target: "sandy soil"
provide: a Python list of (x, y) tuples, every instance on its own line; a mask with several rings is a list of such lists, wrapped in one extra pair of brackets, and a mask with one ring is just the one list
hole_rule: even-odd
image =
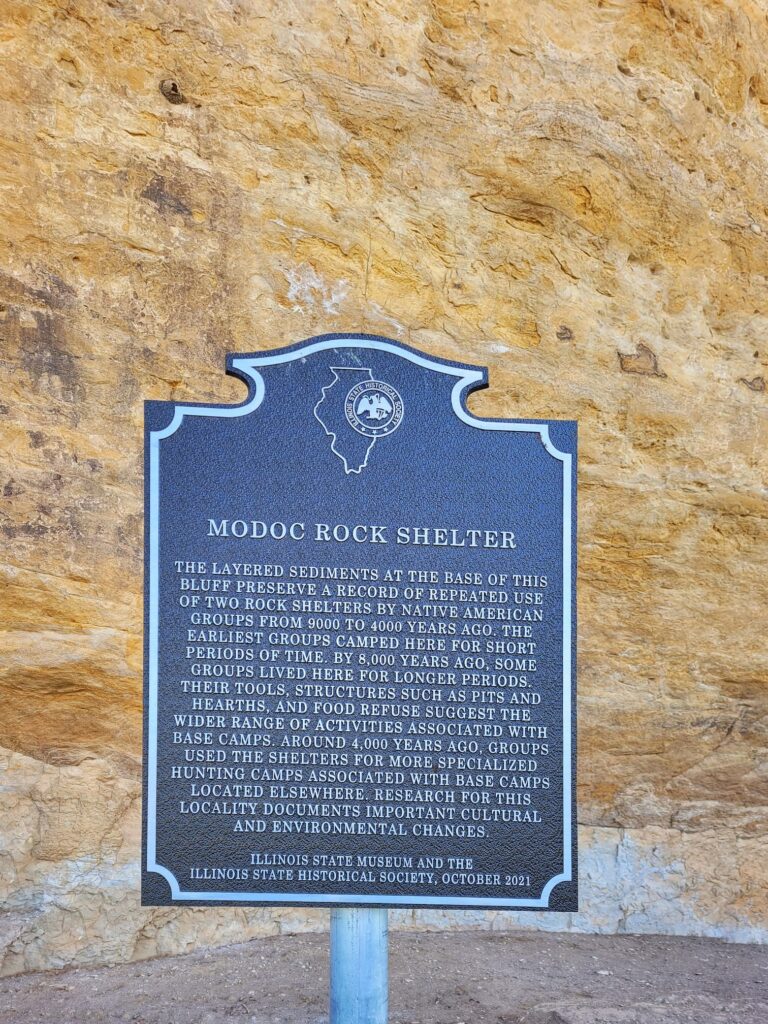
[[(759, 946), (725, 944), (716, 940), (649, 936), (586, 936), (531, 933), (465, 933), (394, 933), (391, 938), (390, 977), (390, 1021), (394, 1024), (735, 1024), (768, 1023), (768, 948)], [(328, 938), (324, 935), (303, 935), (258, 940), (214, 951), (107, 968), (26, 975), (0, 981), (0, 1022), (4, 1024), (127, 1022), (145, 1024), (322, 1024), (327, 1020), (328, 976)]]

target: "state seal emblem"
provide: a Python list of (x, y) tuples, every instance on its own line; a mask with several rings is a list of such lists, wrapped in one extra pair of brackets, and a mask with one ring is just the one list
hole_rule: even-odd
[(382, 437), (395, 431), (402, 421), (404, 409), (402, 399), (396, 390), (386, 383), (376, 380), (370, 380), (356, 384), (347, 395), (345, 403), (345, 414), (347, 421), (357, 432), (369, 437)]

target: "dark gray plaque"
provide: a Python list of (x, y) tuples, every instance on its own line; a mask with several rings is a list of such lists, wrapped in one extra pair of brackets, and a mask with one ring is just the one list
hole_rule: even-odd
[(328, 334), (286, 349), (228, 356), (227, 371), (248, 384), (248, 398), (238, 407), (146, 403), (146, 546), (144, 851), (142, 901), (149, 905), (288, 904), (510, 908), (568, 911), (577, 910), (575, 803), (575, 422), (477, 419), (466, 410), (466, 395), (487, 385), (486, 370), (434, 358), (382, 337)]

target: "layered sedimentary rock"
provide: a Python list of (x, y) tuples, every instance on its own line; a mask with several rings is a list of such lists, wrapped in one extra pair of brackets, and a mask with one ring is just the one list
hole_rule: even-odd
[(142, 400), (239, 401), (243, 385), (223, 376), (224, 353), (284, 345), (319, 332), (361, 330), (390, 336), (441, 356), (490, 366), (491, 388), (470, 401), (476, 415), (576, 418), (580, 425), (580, 805), (584, 909), (576, 916), (399, 913), (399, 925), (539, 926), (709, 934), (750, 941), (768, 937), (765, 608), (768, 588), (765, 493), (768, 224), (768, 25), (758, 3), (705, 0), (505, 4), (461, 0), (166, 3), (41, 0), (7, 6), (0, 33), (2, 219), (0, 298), (3, 576), (0, 849), (2, 971), (115, 961), (325, 924), (319, 911), (142, 910), (138, 897), (141, 732)]

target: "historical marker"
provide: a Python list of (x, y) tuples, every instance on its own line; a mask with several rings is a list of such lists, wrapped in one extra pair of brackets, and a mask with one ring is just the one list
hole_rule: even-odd
[(487, 383), (486, 370), (437, 359), (381, 337), (332, 334), (285, 349), (228, 357), (227, 370), (247, 383), (250, 394), (241, 406), (212, 406), (151, 402), (146, 405), (146, 596), (144, 904), (290, 904), (507, 908), (570, 911), (577, 909), (574, 788), (575, 502), (576, 426), (573, 422), (477, 419), (466, 410), (466, 396)]

